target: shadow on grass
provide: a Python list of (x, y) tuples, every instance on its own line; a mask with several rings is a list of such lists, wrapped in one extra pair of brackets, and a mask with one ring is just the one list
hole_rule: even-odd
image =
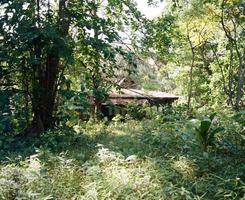
[[(47, 132), (38, 138), (23, 138), (17, 139), (9, 136), (1, 137), (0, 142), (1, 147), (0, 154), (0, 164), (18, 163), (31, 155), (36, 154), (37, 150), (49, 151), (55, 156), (59, 156), (61, 153), (66, 152), (66, 157), (83, 163), (93, 158), (98, 151), (98, 144), (102, 144), (106, 148), (116, 153), (119, 153), (125, 157), (125, 159), (132, 155), (136, 155), (140, 160), (139, 165), (146, 160), (152, 162), (152, 166), (156, 169), (156, 176), (164, 192), (169, 195), (176, 195), (177, 200), (181, 196), (181, 192), (186, 195), (183, 199), (189, 194), (191, 194), (191, 199), (194, 195), (199, 196), (205, 195), (205, 199), (222, 199), (222, 195), (233, 193), (238, 195), (238, 197), (242, 197), (241, 182), (235, 180), (238, 178), (244, 182), (245, 178), (243, 173), (245, 157), (235, 157), (231, 154), (226, 154), (219, 152), (210, 152), (208, 156), (195, 149), (185, 147), (185, 142), (174, 132), (166, 133), (160, 129), (157, 135), (155, 131), (144, 130), (142, 123), (138, 128), (130, 126), (127, 129), (114, 127), (111, 131), (107, 126), (105, 131), (99, 131), (95, 134), (77, 134), (73, 131), (67, 130), (60, 130)], [(221, 191), (216, 197), (212, 196), (217, 190)]]
[(19, 163), (19, 162), (40, 151), (48, 151), (55, 156), (65, 152), (68, 159), (78, 159), (84, 162), (92, 157), (96, 151), (96, 146), (98, 137), (93, 137), (86, 134), (76, 134), (75, 132), (68, 129), (69, 130), (64, 130), (60, 131), (60, 130), (49, 131), (38, 137), (30, 137), (22, 138), (24, 137), (17, 138), (13, 136), (0, 136), (0, 164)]

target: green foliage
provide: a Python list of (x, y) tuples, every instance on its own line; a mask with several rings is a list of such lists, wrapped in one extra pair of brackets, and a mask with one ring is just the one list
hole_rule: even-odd
[[(170, 86), (170, 91), (184, 96), (186, 101), (187, 96), (191, 96), (193, 109), (200, 108), (205, 105), (216, 109), (221, 105), (235, 109), (243, 109), (244, 96), (242, 91), (244, 87), (244, 73), (242, 57), (244, 54), (243, 48), (244, 36), (244, 22), (243, 18), (239, 13), (244, 12), (244, 3), (241, 1), (202, 1), (192, 0), (187, 2), (183, 1), (169, 1), (162, 15), (145, 24), (146, 32), (144, 43), (152, 48), (148, 52), (147, 56), (154, 59), (155, 62), (153, 70), (150, 66), (147, 74), (154, 71), (155, 77), (148, 83), (161, 82), (158, 80), (165, 80)], [(164, 73), (159, 73), (162, 68), (167, 69)], [(142, 81), (143, 85), (148, 87), (147, 82)], [(160, 85), (158, 88), (163, 89)], [(157, 68), (156, 72), (154, 68)]]
[(144, 53), (149, 53), (149, 49), (152, 48), (157, 51), (155, 53), (157, 57), (156, 59), (159, 60), (163, 61), (170, 60), (171, 56), (173, 56), (171, 49), (172, 49), (174, 44), (173, 42), (174, 38), (178, 36), (178, 33), (176, 27), (176, 17), (170, 14), (167, 14), (147, 22), (145, 26), (146, 26), (146, 37), (143, 41), (144, 45), (148, 48), (149, 48), (147, 52)]
[(187, 111), (187, 105), (185, 104), (180, 104), (176, 105), (163, 105), (162, 108), (162, 116), (164, 121), (173, 121), (180, 120), (186, 118), (188, 118)]
[[(208, 157), (203, 156), (199, 143), (193, 133), (195, 126), (189, 126), (189, 120), (181, 117), (179, 120), (163, 121), (157, 119), (127, 120), (114, 122), (84, 123), (74, 127), (76, 132), (70, 129), (51, 130), (41, 135), (38, 139), (33, 138), (29, 141), (4, 137), (0, 138), (1, 143), (0, 158), (0, 199), (7, 199), (14, 198), (33, 199), (70, 199), (74, 198), (81, 199), (119, 199), (188, 199), (243, 199), (245, 186), (244, 181), (244, 160), (243, 151), (223, 151), (221, 147), (210, 149)], [(227, 132), (221, 135), (224, 139), (229, 137), (232, 133)], [(230, 124), (225, 124), (225, 131)]]
[(214, 113), (210, 115), (209, 118), (207, 118), (203, 120), (201, 120), (199, 128), (195, 129), (197, 130), (198, 136), (202, 145), (204, 150), (206, 151), (209, 145), (213, 144), (215, 138), (214, 138), (217, 133), (223, 130), (224, 129), (220, 127), (214, 128), (212, 126), (214, 119), (214, 118), (216, 115), (216, 113)]
[[(90, 107), (85, 101), (84, 96), (94, 96), (97, 104), (101, 104), (107, 96), (107, 91), (117, 84), (112, 80), (115, 76), (115, 71), (123, 67), (119, 64), (118, 59), (124, 60), (131, 66), (126, 68), (130, 72), (130, 67), (135, 68), (134, 54), (123, 46), (122, 36), (120, 34), (130, 27), (133, 31), (139, 28), (138, 21), (141, 20), (141, 13), (136, 9), (134, 1), (109, 1), (106, 3), (99, 1), (71, 1), (66, 3), (66, 1), (53, 2), (45, 1), (22, 1), (13, 0), (6, 2), (0, 2), (1, 11), (0, 16), (0, 42), (1, 40), (0, 50), (1, 60), (0, 79), (7, 85), (11, 84), (23, 92), (26, 108), (26, 123), (22, 126), (29, 126), (29, 121), (33, 120), (32, 126), (36, 118), (40, 118), (42, 125), (45, 130), (55, 124), (54, 122), (57, 117), (54, 117), (56, 108), (63, 104), (67, 100), (74, 100), (74, 95), (79, 96), (83, 107)], [(71, 80), (77, 86), (74, 88), (67, 88), (63, 91), (63, 86), (66, 87)], [(77, 85), (85, 85), (86, 92), (79, 90)]]
[(236, 122), (237, 121), (239, 123), (243, 126), (245, 126), (245, 111), (241, 111), (236, 113), (235, 113), (233, 117), (233, 120), (234, 118)]
[[(82, 72), (82, 74), (79, 73), (79, 78), (87, 90), (89, 95), (94, 98), (94, 112), (100, 112), (99, 108), (101, 103), (107, 98), (108, 91), (113, 87), (118, 87), (117, 83), (115, 80), (116, 72), (120, 70), (130, 72), (131, 68), (135, 68), (134, 52), (124, 47), (122, 36), (119, 35), (125, 32), (128, 26), (133, 31), (127, 34), (131, 36), (138, 27), (138, 20), (141, 20), (141, 15), (135, 8), (133, 1), (109, 1), (106, 3), (95, 0), (97, 1), (86, 1), (81, 4), (79, 2), (75, 3), (77, 7), (73, 7), (73, 12), (79, 16), (74, 21), (75, 25), (79, 27), (77, 31), (77, 38), (76, 42), (77, 50), (75, 55), (76, 57), (76, 65)], [(90, 13), (88, 17), (79, 11), (81, 8), (85, 12)], [(120, 64), (119, 59), (127, 63), (124, 65)], [(99, 115), (102, 113), (96, 113)]]
[(132, 119), (139, 119), (137, 120), (143, 119), (146, 115), (146, 109), (144, 109), (141, 105), (133, 104), (128, 104), (126, 110), (128, 115), (132, 117)]
[(0, 90), (0, 132), (7, 133), (5, 132), (10, 132), (11, 123), (11, 119), (10, 102), (10, 97), (13, 95), (11, 91), (9, 90)]
[[(195, 0), (185, 1), (173, 1), (174, 6), (168, 9), (160, 16), (152, 20), (145, 19), (137, 9), (134, 0), (81, 1), (56, 1), (11, 0), (0, 1), (0, 199), (157, 199), (177, 200), (184, 199), (245, 199), (244, 152), (245, 148), (244, 111), (235, 112), (226, 108), (230, 107), (242, 110), (244, 97), (244, 15), (244, 3), (240, 1), (202, 1)], [(119, 87), (115, 75), (130, 74), (138, 69), (139, 73), (133, 75), (137, 86), (154, 90), (167, 90), (184, 95), (183, 102), (190, 86), (187, 82), (192, 78), (192, 88), (193, 108), (201, 107), (190, 112), (185, 104), (156, 107), (145, 105), (130, 104), (125, 107), (122, 114), (117, 114), (111, 121), (107, 119), (95, 122), (89, 119), (92, 109), (97, 110), (106, 98), (110, 89)], [(39, 135), (17, 135), (27, 127), (34, 129), (41, 120)], [(213, 114), (206, 118), (202, 118), (215, 110), (219, 115)], [(193, 72), (188, 68), (193, 61)], [(157, 1), (149, 0), (148, 4), (153, 4)], [(55, 128), (49, 129), (51, 123)], [(141, 68), (135, 69), (140, 64)]]

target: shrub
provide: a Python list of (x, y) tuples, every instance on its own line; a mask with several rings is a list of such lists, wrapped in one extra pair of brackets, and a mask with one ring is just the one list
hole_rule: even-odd
[(212, 114), (207, 118), (202, 120), (201, 120), (199, 128), (196, 129), (198, 134), (198, 136), (204, 150), (206, 151), (209, 145), (211, 145), (214, 141), (215, 134), (223, 130), (223, 128), (219, 127), (212, 127), (212, 125), (214, 118), (216, 114), (216, 113)]

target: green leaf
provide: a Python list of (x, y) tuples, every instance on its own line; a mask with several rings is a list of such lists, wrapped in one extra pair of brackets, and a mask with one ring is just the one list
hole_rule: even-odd
[(210, 119), (212, 122), (217, 113), (212, 113), (214, 114), (211, 114), (209, 118), (210, 118)]
[(212, 123), (210, 119), (204, 119), (206, 120), (202, 120), (201, 123), (200, 130), (200, 134), (203, 139), (207, 139), (208, 136), (208, 132), (210, 128), (211, 124)]
[(208, 144), (211, 144), (213, 142), (215, 134), (217, 134), (217, 133), (222, 131), (225, 129), (223, 127), (219, 127), (215, 129), (210, 132), (208, 139)]

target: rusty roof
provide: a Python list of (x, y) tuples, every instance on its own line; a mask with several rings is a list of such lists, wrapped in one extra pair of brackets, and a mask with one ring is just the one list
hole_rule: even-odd
[(130, 98), (137, 99), (178, 99), (179, 97), (175, 95), (159, 91), (150, 91), (134, 89), (122, 89), (118, 92), (113, 92), (109, 93), (109, 98), (125, 98), (132, 99)]
[(159, 91), (151, 91), (132, 89), (121, 89), (121, 90), (117, 92), (113, 91), (114, 92), (109, 93), (109, 97), (107, 102), (104, 103), (106, 104), (110, 103), (117, 104), (121, 104), (123, 105), (131, 103), (143, 104), (147, 102), (155, 103), (172, 102), (175, 100), (177, 100), (179, 97), (172, 94), (167, 93)]

